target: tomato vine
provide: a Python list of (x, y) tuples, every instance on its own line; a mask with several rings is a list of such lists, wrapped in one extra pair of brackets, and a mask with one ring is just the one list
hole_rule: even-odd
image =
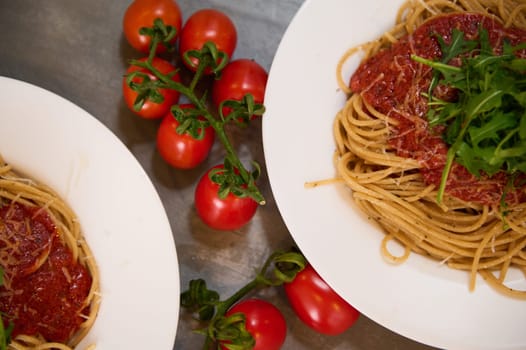
[[(125, 83), (132, 90), (140, 93), (133, 108), (137, 111), (141, 109), (144, 103), (150, 99), (159, 103), (163, 101), (163, 97), (160, 92), (162, 88), (176, 91), (187, 98), (194, 107), (193, 109), (182, 109), (176, 104), (171, 107), (171, 114), (179, 121), (178, 133), (188, 132), (192, 135), (192, 130), (196, 130), (196, 122), (202, 129), (210, 125), (214, 130), (217, 138), (225, 149), (224, 170), (228, 175), (219, 178), (230, 183), (218, 183), (223, 190), (217, 196), (224, 199), (230, 192), (241, 197), (249, 197), (261, 205), (265, 205), (265, 199), (256, 183), (260, 175), (260, 165), (255, 161), (251, 161), (252, 169), (248, 169), (239, 158), (228, 136), (225, 128), (229, 124), (235, 124), (242, 127), (247, 126), (253, 116), (262, 116), (265, 110), (264, 104), (256, 102), (250, 93), (246, 94), (241, 100), (227, 100), (222, 102), (215, 114), (208, 108), (207, 93), (198, 94), (196, 87), (209, 70), (219, 79), (222, 69), (227, 65), (229, 58), (224, 52), (218, 50), (215, 44), (211, 41), (204, 44), (200, 50), (192, 50), (183, 54), (183, 59), (188, 60), (187, 64), (193, 64), (190, 59), (198, 57), (198, 63), (191, 82), (187, 85), (177, 79), (172, 79), (178, 73), (178, 69), (168, 73), (161, 72), (154, 64), (154, 60), (157, 56), (157, 46), (162, 45), (167, 47), (168, 51), (173, 51), (175, 47), (172, 43), (174, 35), (174, 28), (163, 23), (161, 18), (156, 18), (152, 28), (141, 28), (141, 34), (151, 36), (150, 50), (147, 59), (133, 59), (129, 61), (131, 65), (150, 72), (156, 77), (155, 81), (144, 78), (144, 73), (133, 72), (125, 77)], [(225, 115), (222, 111), (224, 106), (228, 107), (229, 113)], [(139, 74), (142, 79), (134, 80)], [(196, 138), (200, 136), (194, 132)]]
[(268, 257), (254, 278), (225, 300), (220, 300), (219, 295), (216, 291), (208, 289), (206, 282), (202, 279), (190, 280), (188, 289), (181, 294), (181, 306), (194, 313), (199, 320), (207, 322), (207, 326), (196, 331), (205, 336), (204, 349), (211, 349), (219, 343), (229, 343), (225, 347), (234, 349), (251, 349), (254, 344), (252, 337), (246, 330), (244, 317), (236, 313), (225, 317), (230, 308), (251, 292), (259, 288), (274, 287), (293, 281), (297, 274), (307, 266), (307, 262), (303, 255), (295, 250), (284, 252), (275, 252)]

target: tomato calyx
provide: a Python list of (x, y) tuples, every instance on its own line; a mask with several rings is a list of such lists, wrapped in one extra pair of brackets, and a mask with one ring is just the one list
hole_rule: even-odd
[(226, 66), (230, 58), (226, 52), (218, 50), (217, 46), (212, 41), (207, 41), (200, 50), (188, 50), (182, 54), (182, 58), (187, 65), (194, 68), (197, 76), (203, 75), (208, 68), (212, 74), (218, 76), (221, 70)]
[[(138, 94), (133, 104), (134, 111), (139, 111), (147, 101), (159, 104), (164, 102), (164, 97), (159, 90), (163, 89), (172, 88), (173, 84), (182, 86), (183, 85), (172, 80), (172, 79), (178, 72), (177, 68), (167, 74), (163, 75), (163, 79), (152, 79), (148, 73), (138, 70), (126, 74), (126, 83), (130, 88)], [(135, 66), (146, 70), (157, 76), (161, 74), (158, 69), (156, 69), (153, 63), (153, 58), (148, 57), (147, 60), (130, 60), (130, 66)], [(174, 83), (171, 85), (167, 84), (167, 82)]]
[(205, 129), (210, 126), (210, 122), (201, 116), (201, 112), (193, 108), (183, 108), (179, 105), (175, 105), (171, 107), (171, 115), (177, 120), (179, 124), (176, 129), (176, 132), (181, 135), (186, 133), (193, 137), (194, 139), (199, 140), (203, 140), (205, 133)]
[[(256, 102), (252, 94), (248, 93), (239, 101), (233, 100), (225, 100), (221, 102), (218, 109), (219, 111), (220, 118), (226, 122), (232, 121), (243, 127), (247, 126), (250, 120), (257, 116), (262, 116), (265, 111), (265, 106), (262, 104)], [(230, 111), (225, 117), (224, 113), (225, 110), (229, 110)], [(224, 109), (227, 107), (228, 109)]]
[(153, 23), (153, 27), (141, 27), (139, 30), (139, 34), (144, 35), (152, 37), (151, 38), (149, 50), (155, 53), (158, 45), (161, 44), (165, 47), (167, 51), (171, 52), (175, 50), (174, 38), (178, 35), (178, 31), (176, 27), (170, 25), (166, 25), (160, 18), (156, 18)]
[(262, 199), (258, 197), (254, 198), (254, 192), (253, 188), (261, 173), (259, 165), (255, 161), (253, 164), (254, 170), (251, 172), (247, 172), (243, 175), (239, 171), (237, 167), (236, 169), (227, 156), (222, 167), (217, 167), (210, 170), (209, 175), (211, 181), (219, 185), (218, 196), (219, 198), (224, 199), (231, 193), (240, 198), (250, 197), (257, 201)]
[(181, 294), (181, 305), (189, 309), (193, 312), (197, 314), (199, 320), (206, 321), (211, 320), (215, 313), (216, 306), (219, 301), (219, 295), (216, 291), (207, 289), (206, 281), (202, 279), (190, 280), (188, 289)]
[(213, 337), (217, 342), (221, 343), (224, 348), (231, 350), (253, 349), (255, 342), (254, 338), (247, 329), (246, 324), (246, 316), (242, 313), (235, 313), (229, 316), (218, 318), (215, 324)]
[(188, 289), (181, 294), (181, 306), (194, 314), (199, 320), (209, 322), (204, 328), (195, 331), (205, 336), (205, 349), (209, 349), (220, 343), (227, 349), (252, 349), (253, 345), (250, 334), (246, 329), (244, 316), (237, 313), (225, 316), (228, 310), (251, 292), (257, 289), (278, 286), (293, 280), (297, 274), (307, 266), (307, 262), (303, 255), (296, 250), (286, 252), (276, 251), (268, 257), (255, 277), (227, 299), (221, 301), (217, 292), (209, 289), (203, 279), (190, 280)]
[[(302, 271), (307, 266), (307, 262), (304, 256), (298, 250), (294, 248), (287, 252), (275, 252), (271, 254), (262, 267), (259, 274), (255, 277), (261, 282), (259, 283), (270, 286), (278, 286), (292, 281), (298, 273)], [(271, 266), (273, 264), (272, 274), (269, 276), (265, 273)]]
[[(139, 111), (147, 100), (159, 104), (164, 102), (164, 98), (158, 89), (162, 88), (163, 83), (157, 80), (152, 80), (148, 74), (139, 71), (135, 71), (130, 73), (126, 75), (126, 81), (129, 87), (134, 91), (138, 93), (137, 97), (134, 102), (133, 106), (134, 110)], [(133, 81), (140, 77), (140, 82)]]

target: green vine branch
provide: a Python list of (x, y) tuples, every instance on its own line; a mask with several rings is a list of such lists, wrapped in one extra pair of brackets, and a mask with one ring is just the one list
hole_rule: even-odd
[[(223, 188), (227, 188), (237, 196), (246, 196), (251, 198), (261, 205), (265, 205), (265, 200), (256, 183), (260, 175), (260, 166), (254, 161), (250, 162), (255, 170), (249, 171), (239, 158), (225, 130), (226, 125), (232, 123), (245, 127), (253, 117), (263, 115), (265, 109), (264, 105), (255, 102), (252, 94), (247, 94), (239, 101), (229, 100), (223, 101), (219, 107), (218, 117), (211, 113), (207, 103), (206, 92), (200, 97), (196, 91), (197, 84), (209, 71), (218, 77), (230, 58), (222, 52), (218, 51), (214, 43), (207, 42), (201, 50), (193, 50), (186, 53), (184, 59), (191, 63), (193, 58), (198, 60), (198, 64), (191, 82), (188, 86), (171, 78), (179, 72), (176, 70), (167, 74), (161, 73), (152, 63), (156, 53), (157, 46), (161, 44), (168, 46), (174, 35), (173, 28), (165, 26), (159, 18), (152, 28), (142, 28), (142, 33), (152, 36), (149, 56), (147, 60), (131, 60), (129, 64), (145, 69), (155, 76), (157, 80), (149, 79), (146, 74), (139, 72), (134, 72), (125, 77), (128, 86), (139, 93), (134, 107), (139, 110), (148, 98), (160, 104), (164, 97), (160, 94), (159, 89), (172, 89), (185, 96), (194, 107), (197, 113), (184, 111), (174, 105), (171, 110), (173, 115), (181, 124), (189, 127), (197, 122), (203, 128), (209, 125), (213, 128), (226, 153), (224, 163), (224, 167), (229, 176), (224, 178), (233, 179), (237, 176), (241, 181), (235, 180), (227, 184), (221, 184)], [(198, 120), (199, 116), (205, 119), (206, 123)], [(137, 77), (141, 78), (139, 83), (133, 80)], [(224, 198), (229, 192), (220, 194)], [(230, 111), (224, 116), (224, 109)], [(181, 128), (177, 132), (187, 132)]]
[(195, 332), (205, 335), (204, 349), (210, 349), (219, 342), (227, 340), (230, 344), (239, 345), (241, 349), (247, 349), (253, 340), (251, 335), (246, 331), (242, 315), (234, 314), (225, 318), (226, 312), (235, 304), (254, 290), (269, 287), (276, 287), (293, 280), (297, 274), (305, 268), (307, 262), (303, 255), (295, 250), (285, 252), (275, 252), (268, 257), (254, 278), (225, 300), (221, 301), (217, 292), (207, 288), (206, 282), (202, 279), (190, 280), (188, 289), (181, 294), (181, 306), (194, 313), (200, 321), (208, 322), (207, 326)]

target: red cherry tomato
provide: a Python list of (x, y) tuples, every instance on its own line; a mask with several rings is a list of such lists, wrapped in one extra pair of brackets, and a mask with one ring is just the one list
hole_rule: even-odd
[(218, 195), (219, 185), (212, 181), (209, 176), (210, 171), (215, 168), (222, 168), (224, 165), (218, 165), (206, 172), (199, 181), (196, 188), (194, 201), (197, 213), (204, 223), (213, 229), (222, 230), (234, 230), (243, 226), (251, 220), (257, 210), (258, 204), (255, 200), (249, 197), (239, 198), (230, 192), (225, 199), (221, 199)]
[(279, 350), (285, 341), (287, 330), (286, 322), (281, 312), (275, 306), (268, 302), (258, 299), (248, 299), (240, 302), (227, 311), (226, 316), (230, 316), (236, 313), (243, 313), (246, 319), (245, 324), (247, 331), (251, 334), (255, 341), (255, 345), (253, 350)]
[(307, 265), (295, 278), (292, 282), (284, 284), (286, 295), (293, 309), (299, 318), (308, 326), (320, 333), (328, 335), (336, 335), (343, 332), (353, 325), (358, 318), (360, 313), (336, 293), (318, 274), (311, 265)]
[[(215, 136), (214, 129), (210, 126), (204, 129), (204, 135), (202, 139), (196, 139), (188, 133), (180, 134), (175, 130), (180, 124), (170, 112), (163, 118), (157, 133), (157, 147), (161, 156), (167, 163), (176, 168), (183, 169), (189, 169), (194, 168), (206, 159), (214, 142)], [(192, 108), (192, 104), (182, 104), (180, 108)]]
[[(263, 104), (268, 75), (264, 68), (255, 61), (248, 59), (239, 59), (230, 62), (224, 69), (221, 74), (221, 78), (215, 81), (212, 88), (212, 100), (217, 108), (223, 100), (233, 100), (240, 101), (248, 93), (252, 94), (256, 103)], [(226, 107), (223, 111), (224, 116), (230, 112), (229, 111)]]
[[(178, 102), (180, 95), (177, 91), (170, 89), (159, 89), (160, 93), (163, 95), (164, 99), (162, 103), (156, 103), (149, 100), (146, 100), (141, 109), (137, 112), (134, 108), (134, 104), (137, 97), (138, 93), (130, 88), (126, 83), (126, 76), (123, 79), (123, 94), (125, 102), (129, 109), (138, 115), (146, 119), (154, 119), (163, 117), (168, 113), (172, 105)], [(162, 73), (166, 74), (175, 70), (175, 67), (171, 65), (168, 61), (155, 57), (152, 61), (153, 66)], [(127, 69), (127, 74), (135, 71), (139, 71), (147, 74), (151, 80), (158, 80), (151, 72), (146, 69), (132, 65)], [(172, 79), (173, 80), (179, 82), (180, 78), (179, 74), (175, 74)], [(142, 79), (139, 76), (132, 80), (135, 82), (141, 82)], [(143, 58), (139, 61), (146, 61), (147, 58)]]
[[(138, 34), (141, 27), (152, 27), (155, 19), (158, 18), (162, 19), (165, 24), (173, 26), (179, 34), (182, 24), (182, 16), (180, 8), (176, 1), (172, 0), (134, 0), (125, 11), (123, 22), (123, 32), (129, 44), (137, 50), (143, 53), (148, 53), (151, 40), (150, 36)], [(158, 45), (156, 52), (159, 53), (166, 51), (166, 48), (162, 45)], [(172, 41), (174, 44), (177, 39), (176, 35)]]
[[(214, 43), (219, 51), (223, 51), (231, 59), (237, 43), (237, 31), (235, 26), (231, 19), (224, 13), (214, 9), (203, 9), (195, 12), (188, 18), (182, 29), (179, 44), (179, 51), (181, 56), (189, 50), (199, 50), (203, 47), (205, 43), (210, 41)], [(191, 57), (193, 65), (189, 65), (184, 59), (183, 62), (190, 70), (195, 71), (199, 62), (197, 58)], [(205, 73), (210, 73), (212, 70), (206, 70)]]

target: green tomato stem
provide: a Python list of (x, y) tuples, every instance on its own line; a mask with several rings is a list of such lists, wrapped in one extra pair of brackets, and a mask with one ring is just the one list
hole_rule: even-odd
[(204, 345), (204, 349), (210, 349), (210, 346), (214, 344), (215, 341), (214, 336), (215, 325), (218, 320), (224, 317), (227, 311), (235, 304), (249, 293), (257, 288), (266, 287), (277, 286), (283, 283), (283, 281), (274, 282), (271, 280), (265, 277), (272, 262), (284, 254), (282, 253), (274, 253), (267, 258), (261, 269), (253, 280), (249, 282), (228, 298), (223, 301), (218, 302), (216, 305), (216, 311), (212, 319), (209, 324)]
[(148, 57), (148, 62), (152, 62), (156, 54), (156, 50), (159, 43), (159, 39), (157, 35), (154, 35), (152, 38), (150, 51)]
[(189, 86), (189, 89), (193, 92), (198, 83), (204, 74), (204, 72), (207, 66), (207, 62), (206, 61), (201, 59), (196, 69), (195, 73)]
[(216, 313), (210, 321), (208, 327), (204, 344), (203, 349), (208, 350), (216, 341), (214, 333), (216, 328), (217, 321), (223, 318), (228, 310), (236, 303), (240, 300), (250, 292), (256, 288), (260, 286), (261, 282), (257, 277), (248, 283), (234, 294), (227, 299), (216, 304)]

